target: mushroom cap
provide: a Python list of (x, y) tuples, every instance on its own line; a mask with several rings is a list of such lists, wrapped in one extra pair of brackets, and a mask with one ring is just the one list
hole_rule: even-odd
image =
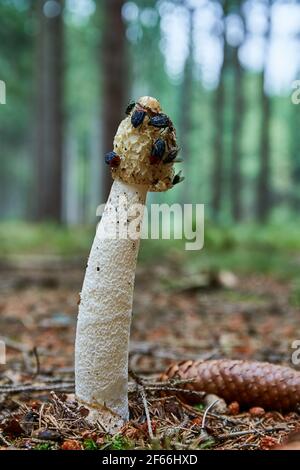
[[(158, 100), (149, 96), (143, 96), (137, 100), (136, 104), (130, 113), (120, 124), (114, 139), (114, 151), (120, 158), (120, 164), (115, 168), (111, 169), (113, 178), (118, 179), (130, 184), (138, 184), (147, 186), (149, 191), (165, 191), (169, 189), (173, 186), (172, 182), (174, 177), (173, 162), (164, 163), (163, 159), (168, 153), (177, 148), (176, 139), (176, 132), (170, 120), (167, 127), (161, 128), (153, 126), (150, 121), (152, 117), (161, 113), (161, 107)], [(154, 144), (158, 139), (162, 139), (165, 144), (165, 150), (164, 155), (159, 157), (156, 162), (152, 160)], [(133, 127), (131, 119), (133, 114), (139, 111), (144, 111), (145, 113), (141, 122), (137, 127)]]
[(161, 106), (158, 100), (155, 98), (148, 96), (142, 96), (144, 97), (140, 97), (137, 102), (141, 107), (154, 113), (160, 113), (161, 111)]

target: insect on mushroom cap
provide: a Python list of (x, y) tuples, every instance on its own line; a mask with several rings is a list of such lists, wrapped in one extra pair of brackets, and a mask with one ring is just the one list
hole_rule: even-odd
[[(130, 113), (120, 124), (114, 139), (114, 152), (120, 156), (120, 164), (116, 167), (111, 167), (112, 177), (129, 184), (146, 185), (149, 191), (165, 191), (169, 189), (173, 186), (174, 171), (172, 162), (165, 164), (162, 160), (162, 154), (153, 165), (153, 148), (155, 148), (155, 143), (162, 141), (163, 146), (166, 151), (177, 147), (175, 130), (173, 126), (167, 126), (163, 129), (149, 125), (150, 119), (154, 116), (160, 115), (162, 111), (158, 100), (149, 96), (143, 96), (137, 100), (135, 106)], [(143, 112), (142, 119), (138, 113)]]

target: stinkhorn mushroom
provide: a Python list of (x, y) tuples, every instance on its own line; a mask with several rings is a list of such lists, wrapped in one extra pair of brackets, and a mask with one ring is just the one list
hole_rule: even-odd
[[(75, 386), (77, 399), (88, 407), (94, 416), (112, 413), (124, 421), (128, 420), (128, 351), (136, 262), (139, 248), (140, 228), (147, 191), (166, 191), (182, 180), (181, 176), (174, 174), (173, 165), (178, 151), (174, 127), (169, 117), (162, 113), (159, 102), (155, 98), (144, 96), (126, 109), (127, 116), (120, 124), (114, 139), (113, 151), (106, 154), (105, 161), (110, 167), (114, 181), (90, 253), (80, 299), (75, 348)], [(137, 225), (137, 233), (128, 235), (127, 230), (132, 222)], [(127, 204), (126, 219), (120, 204), (120, 199)], [(136, 223), (135, 206), (139, 205), (139, 217)], [(115, 230), (116, 236), (110, 236)]]

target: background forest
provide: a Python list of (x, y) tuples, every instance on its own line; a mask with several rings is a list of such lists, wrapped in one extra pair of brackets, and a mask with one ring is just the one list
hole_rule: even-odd
[[(299, 137), (300, 105), (291, 103), (296, 81), (300, 74), (300, 1), (268, 0), (175, 0), (171, 1), (79, 0), (1, 0), (0, 57), (0, 80), (6, 84), (6, 104), (0, 105), (1, 161), (0, 186), (0, 244), (3, 257), (19, 254), (54, 254), (87, 256), (96, 221), (96, 207), (106, 199), (111, 183), (110, 171), (103, 161), (104, 154), (111, 150), (113, 137), (129, 101), (145, 94), (157, 96), (176, 125), (183, 163), (177, 165), (183, 170), (185, 181), (166, 193), (149, 194), (148, 202), (205, 203), (205, 249), (195, 256), (186, 254), (190, 261), (215, 268), (222, 267), (244, 271), (280, 272), (285, 277), (298, 276), (297, 251), (299, 247), (298, 223), (300, 200), (300, 142)], [(177, 241), (148, 241), (143, 242), (141, 256), (148, 260), (177, 246), (182, 252), (183, 246)]]
[(0, 107), (1, 133), (1, 184), (0, 215), (3, 220), (49, 220), (71, 224), (94, 223), (96, 204), (103, 201), (110, 185), (109, 170), (103, 166), (103, 154), (111, 149), (113, 135), (129, 100), (147, 94), (157, 96), (174, 121), (178, 132), (186, 181), (160, 200), (205, 202), (207, 218), (223, 223), (246, 221), (266, 223), (296, 220), (300, 203), (299, 181), (300, 177), (299, 108), (291, 102), (292, 82), (300, 76), (300, 6), (298, 1), (249, 0), (245, 1), (165, 0), (112, 1), (74, 0), (58, 1), (0, 0), (1, 38), (0, 78), (6, 83), (6, 104)]

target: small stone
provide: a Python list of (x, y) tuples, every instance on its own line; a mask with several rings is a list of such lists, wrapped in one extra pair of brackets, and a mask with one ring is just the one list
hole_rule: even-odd
[(47, 430), (45, 430), (38, 432), (37, 436), (38, 438), (39, 439), (47, 441), (47, 440), (52, 441), (56, 441), (60, 440), (61, 437), (59, 433), (58, 432), (46, 429)]
[(220, 414), (225, 414), (227, 411), (227, 407), (226, 403), (223, 399), (218, 396), (214, 394), (206, 394), (203, 400), (203, 404), (207, 407), (214, 405), (213, 406), (212, 411), (213, 411)]

